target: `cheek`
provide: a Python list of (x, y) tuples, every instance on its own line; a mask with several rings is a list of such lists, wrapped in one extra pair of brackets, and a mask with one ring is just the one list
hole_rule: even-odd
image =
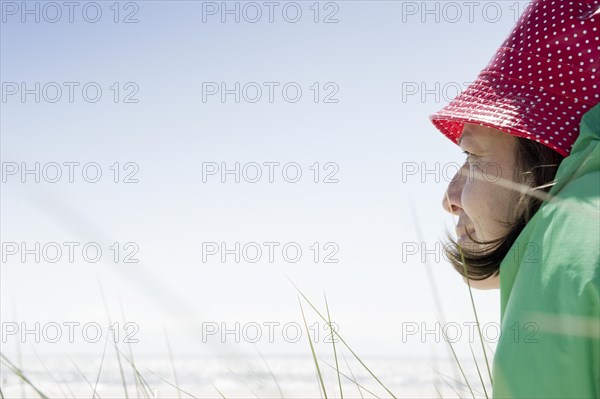
[(497, 184), (488, 181), (475, 180), (466, 182), (464, 186), (461, 199), (464, 211), (470, 219), (474, 227), (477, 238), (485, 241), (499, 238), (507, 233), (508, 229), (506, 225), (500, 221), (509, 221), (511, 207), (510, 200), (511, 198), (510, 191)]
[(461, 203), (464, 211), (475, 225), (475, 228), (480, 223), (481, 219), (485, 214), (485, 204), (487, 201), (486, 192), (483, 182), (475, 181), (468, 179), (463, 188), (461, 198)]

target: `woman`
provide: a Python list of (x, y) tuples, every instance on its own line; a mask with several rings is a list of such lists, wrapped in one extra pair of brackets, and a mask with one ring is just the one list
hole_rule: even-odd
[(493, 397), (600, 398), (600, 104), (600, 17), (600, 1), (533, 0), (509, 36), (474, 83), (443, 109), (431, 117), (435, 126), (467, 153), (466, 163), (450, 184), (443, 199), (444, 208), (457, 217), (457, 241), (451, 240), (448, 253), (453, 265), (471, 285), (481, 288), (500, 288), (502, 333), (496, 349), (493, 368)]

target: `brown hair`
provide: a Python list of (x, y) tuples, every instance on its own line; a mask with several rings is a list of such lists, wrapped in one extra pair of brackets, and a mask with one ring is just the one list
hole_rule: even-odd
[(516, 222), (509, 226), (510, 230), (505, 236), (493, 241), (486, 242), (478, 241), (467, 233), (473, 245), (460, 245), (448, 235), (448, 243), (444, 246), (447, 256), (453, 266), (463, 277), (467, 277), (472, 280), (483, 280), (489, 277), (498, 275), (501, 263), (506, 256), (524, 227), (535, 214), (543, 202), (539, 195), (531, 195), (535, 193), (546, 193), (554, 183), (554, 179), (559, 165), (563, 158), (559, 153), (546, 146), (532, 140), (517, 137), (514, 176), (516, 182), (532, 188), (528, 192), (522, 193), (516, 190), (512, 192), (516, 195), (515, 218)]

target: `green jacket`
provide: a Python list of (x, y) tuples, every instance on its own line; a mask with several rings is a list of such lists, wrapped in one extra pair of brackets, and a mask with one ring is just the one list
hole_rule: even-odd
[(574, 144), (571, 154), (561, 162), (556, 176), (557, 184), (549, 191), (555, 198), (545, 202), (526, 226), (500, 266), (501, 334), (494, 357), (493, 376), (493, 398), (600, 398), (600, 104), (583, 116), (580, 135)]

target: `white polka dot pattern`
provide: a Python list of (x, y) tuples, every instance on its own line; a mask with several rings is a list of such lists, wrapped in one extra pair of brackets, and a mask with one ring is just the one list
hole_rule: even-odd
[(600, 0), (576, 1), (554, 0), (534, 0), (525, 11), (509, 36), (474, 83), (441, 110), (430, 117), (439, 130), (456, 143), (462, 132), (464, 123), (475, 123), (495, 128), (516, 136), (529, 138), (548, 146), (564, 156), (568, 155), (579, 133), (579, 126), (582, 116), (596, 104), (600, 102)]

